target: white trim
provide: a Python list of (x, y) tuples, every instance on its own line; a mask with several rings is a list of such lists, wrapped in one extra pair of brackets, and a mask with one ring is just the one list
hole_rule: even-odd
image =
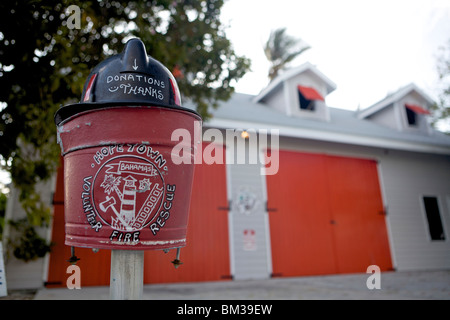
[(288, 116), (292, 116), (292, 110), (290, 104), (289, 105), (290, 97), (289, 88), (286, 83), (283, 83), (283, 92), (286, 115)]
[(389, 205), (387, 201), (387, 198), (385, 184), (383, 176), (382, 163), (379, 158), (377, 160), (377, 165), (376, 165), (382, 201), (383, 206), (383, 210), (385, 210), (385, 223), (387, 231), (388, 243), (390, 251), (391, 256), (392, 268), (397, 269), (397, 260), (396, 253), (393, 241), (394, 241), (394, 237), (390, 220), (389, 213)]
[(295, 76), (308, 70), (310, 70), (326, 84), (327, 90), (327, 95), (336, 89), (336, 84), (327, 77), (314, 66), (310, 62), (306, 62), (298, 67), (290, 69), (286, 71), (281, 74), (276, 78), (265, 88), (256, 96), (251, 100), (255, 103), (258, 103), (263, 99), (282, 83), (291, 78)]
[(363, 119), (384, 108), (393, 103), (397, 102), (412, 91), (416, 91), (430, 106), (435, 102), (418, 87), (414, 83), (410, 83), (410, 84), (400, 89), (396, 92), (371, 106), (361, 111), (357, 114), (358, 119)]
[[(426, 143), (402, 141), (392, 139), (388, 139), (376, 137), (360, 136), (353, 134), (323, 131), (304, 128), (297, 128), (278, 125), (276, 128), (280, 130), (280, 136), (284, 136), (324, 141), (360, 145), (364, 146), (384, 148), (418, 152), (442, 154), (450, 155), (450, 147), (426, 144)], [(235, 128), (245, 128), (258, 130), (263, 129), (273, 128), (274, 124), (269, 124), (253, 122), (222, 119), (218, 118), (214, 118), (205, 123), (204, 122), (204, 127), (209, 127), (226, 129)]]
[(235, 255), (233, 239), (234, 239), (233, 217), (231, 210), (229, 210), (228, 213), (228, 230), (229, 240), (228, 238), (229, 243), (229, 247), (230, 269), (230, 273), (232, 277), (233, 280), (235, 276)]
[(394, 119), (396, 123), (397, 130), (401, 131), (400, 132), (404, 131), (405, 126), (404, 123), (404, 116), (401, 109), (398, 101), (397, 101), (393, 103), (393, 110), (395, 115)]
[[(268, 278), (271, 278), (271, 276), (273, 272), (272, 260), (271, 249), (271, 241), (270, 230), (269, 215), (267, 211), (264, 214), (264, 219), (266, 242), (266, 260), (267, 266)], [(265, 179), (266, 176), (262, 177)]]
[[(440, 195), (436, 194), (428, 193), (419, 193), (419, 199), (422, 218), (426, 236), (429, 243), (445, 243), (449, 241), (449, 237), (446, 226), (445, 220), (443, 219), (443, 215), (441, 199)], [(425, 207), (424, 198), (429, 197), (436, 198), (437, 203), (438, 207), (438, 212), (441, 222), (441, 226), (445, 237), (443, 240), (439, 239), (432, 239), (432, 235), (431, 235), (429, 222), (427, 212)]]
[[(267, 188), (267, 183), (266, 181), (267, 175), (260, 174), (262, 187), (263, 200), (266, 205), (264, 216), (265, 233), (266, 239), (265, 238), (266, 244), (266, 259), (267, 264), (268, 278), (270, 278), (273, 271), (272, 261), (271, 248), (270, 224), (269, 219), (269, 214), (267, 210), (268, 199)], [(260, 159), (264, 159), (263, 158), (266, 152), (261, 149), (260, 148), (259, 153)], [(261, 168), (265, 168), (264, 162), (266, 161), (261, 161)]]
[(233, 243), (234, 238), (233, 217), (231, 205), (232, 206), (231, 198), (232, 200), (232, 194), (231, 175), (229, 167), (234, 159), (230, 159), (231, 155), (230, 156), (229, 146), (225, 145), (226, 159), (226, 163), (225, 167), (226, 175), (227, 199), (229, 208), (228, 209), (228, 234), (230, 267), (230, 273), (233, 278), (235, 277), (235, 260), (234, 241)]

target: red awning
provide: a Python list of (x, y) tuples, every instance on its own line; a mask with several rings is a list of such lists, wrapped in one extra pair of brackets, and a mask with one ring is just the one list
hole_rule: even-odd
[(422, 114), (430, 115), (431, 113), (427, 110), (419, 106), (411, 104), (405, 104), (405, 107), (415, 112), (415, 113)]
[(311, 87), (307, 87), (298, 85), (298, 89), (305, 99), (310, 100), (319, 100), (324, 101), (324, 99), (315, 89)]

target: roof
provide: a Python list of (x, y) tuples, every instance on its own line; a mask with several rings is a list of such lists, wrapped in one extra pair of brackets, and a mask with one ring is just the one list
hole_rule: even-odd
[[(262, 103), (255, 102), (255, 96), (241, 93), (235, 93), (230, 100), (220, 103), (218, 108), (211, 111), (213, 118), (203, 123), (205, 127), (229, 129), (279, 129), (280, 136), (286, 136), (341, 143), (420, 152), (443, 154), (450, 154), (450, 137), (438, 131), (433, 131), (431, 135), (418, 132), (402, 132), (379, 125), (369, 120), (359, 118), (357, 112), (329, 107), (330, 115), (330, 121), (322, 121), (311, 119), (291, 117)], [(188, 102), (184, 106), (189, 108), (194, 106)]]
[(400, 89), (394, 93), (387, 96), (385, 98), (369, 107), (360, 111), (358, 115), (360, 119), (366, 118), (371, 115), (399, 100), (411, 92), (415, 91), (417, 93), (425, 100), (427, 104), (432, 105), (434, 102), (429, 96), (413, 83), (412, 83)]
[(336, 89), (336, 84), (327, 77), (315, 67), (315, 66), (308, 62), (307, 62), (297, 67), (287, 70), (282, 73), (278, 76), (265, 88), (256, 96), (252, 97), (254, 102), (260, 102), (267, 96), (271, 93), (279, 88), (285, 81), (302, 73), (308, 71), (310, 71), (318, 77), (322, 81), (325, 83), (327, 90), (327, 94), (328, 94)]

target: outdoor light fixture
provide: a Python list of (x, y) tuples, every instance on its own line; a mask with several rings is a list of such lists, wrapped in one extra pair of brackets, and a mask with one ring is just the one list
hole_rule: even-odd
[(241, 137), (244, 139), (248, 139), (250, 135), (249, 134), (246, 130), (243, 130), (241, 133)]

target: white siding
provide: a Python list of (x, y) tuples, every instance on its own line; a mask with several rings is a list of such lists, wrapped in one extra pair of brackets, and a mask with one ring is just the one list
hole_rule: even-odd
[(289, 115), (291, 114), (291, 111), (286, 102), (285, 95), (284, 84), (281, 84), (278, 89), (274, 90), (273, 91), (273, 92), (264, 99), (264, 103), (277, 110), (282, 113)]
[(422, 98), (415, 92), (412, 92), (397, 102), (397, 106), (400, 112), (399, 113), (401, 118), (402, 128), (405, 132), (417, 133), (418, 132), (425, 133), (429, 133), (429, 125), (426, 116), (421, 114), (416, 114), (416, 125), (412, 126), (408, 124), (407, 116), (405, 106), (406, 103), (420, 106), (426, 109), (426, 101)]
[(286, 81), (284, 85), (287, 87), (287, 104), (291, 111), (292, 115), (297, 117), (315, 119), (325, 121), (329, 121), (329, 111), (325, 103), (319, 100), (317, 104), (316, 102), (316, 107), (314, 111), (304, 110), (300, 110), (300, 104), (298, 94), (298, 85), (300, 85), (314, 88), (321, 96), (325, 98), (327, 94), (326, 84), (311, 72), (309, 71), (298, 75)]
[[(26, 262), (16, 259), (10, 251), (9, 256), (6, 260), (5, 265), (8, 290), (17, 289), (33, 289), (42, 287), (46, 279), (48, 254), (45, 258), (38, 258), (37, 260)], [(27, 216), (21, 205), (18, 199), (18, 192), (15, 188), (11, 188), (10, 198), (8, 200), (6, 216), (5, 221), (12, 220), (18, 220)], [(41, 198), (45, 204), (51, 207), (52, 201), (52, 195), (54, 191), (55, 183), (55, 178), (47, 180), (47, 182), (38, 184), (36, 188), (41, 193)], [(8, 248), (7, 243), (9, 238), (14, 235), (14, 230), (8, 225), (6, 224), (3, 242), (4, 252)], [(39, 234), (48, 241), (50, 241), (51, 235), (51, 227), (47, 228), (36, 228)]]
[[(388, 210), (388, 215), (391, 231), (391, 241), (395, 254), (395, 261), (397, 269), (404, 270), (450, 268), (450, 210), (446, 198), (450, 192), (450, 161), (445, 157), (431, 156), (391, 152), (382, 159), (381, 172), (383, 179)], [(446, 237), (445, 241), (432, 241), (429, 234), (427, 219), (423, 204), (423, 196), (437, 196), (444, 232)]]
[(400, 122), (395, 120), (397, 119), (396, 118), (394, 112), (393, 105), (391, 105), (379, 111), (368, 117), (368, 120), (372, 121), (383, 126), (389, 127), (389, 128), (397, 130), (400, 130)]
[[(237, 164), (238, 156), (233, 158), (233, 164), (227, 164), (227, 172), (228, 196), (231, 201), (230, 220), (230, 232), (231, 268), (234, 279), (264, 279), (270, 276), (271, 265), (270, 256), (268, 250), (267, 221), (267, 214), (265, 210), (265, 192), (262, 177), (259, 172), (261, 167), (258, 163), (250, 164), (247, 156), (244, 164)], [(228, 160), (230, 160), (230, 148), (227, 148)]]

